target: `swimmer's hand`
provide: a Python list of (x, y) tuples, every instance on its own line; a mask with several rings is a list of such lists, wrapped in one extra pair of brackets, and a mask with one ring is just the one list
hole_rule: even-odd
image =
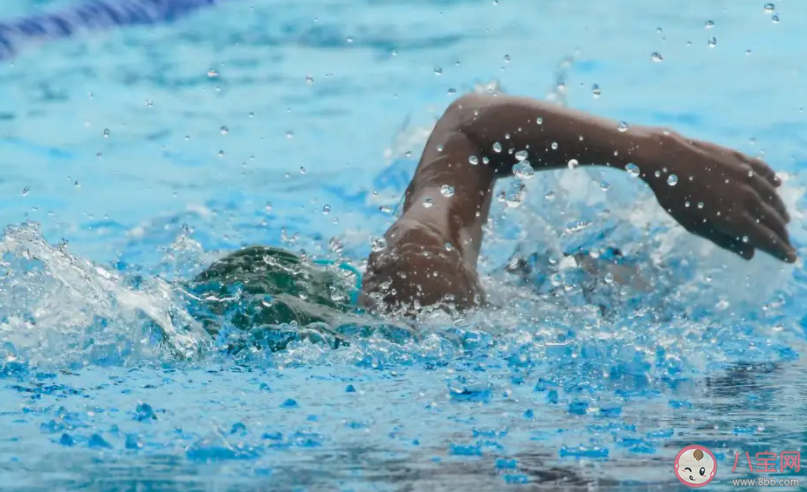
[(673, 131), (653, 131), (643, 150), (646, 154), (640, 167), (641, 176), (650, 186), (663, 208), (687, 230), (747, 259), (751, 259), (758, 248), (784, 261), (795, 262), (798, 254), (790, 243), (786, 226), (790, 219), (787, 210), (776, 189), (781, 183), (773, 170), (760, 160), (711, 143), (688, 139)]

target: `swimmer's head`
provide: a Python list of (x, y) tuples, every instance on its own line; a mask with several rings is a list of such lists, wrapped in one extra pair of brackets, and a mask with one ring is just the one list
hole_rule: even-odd
[(712, 477), (715, 470), (715, 463), (711, 456), (705, 453), (700, 449), (690, 449), (680, 456), (678, 467), (678, 476), (686, 482), (694, 485), (707, 483)]

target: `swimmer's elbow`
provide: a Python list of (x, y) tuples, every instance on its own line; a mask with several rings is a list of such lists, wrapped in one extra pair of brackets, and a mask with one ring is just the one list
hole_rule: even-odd
[(495, 101), (495, 96), (471, 93), (461, 96), (449, 104), (440, 120), (442, 122), (448, 124), (452, 127), (459, 130), (464, 130), (468, 128), (480, 111), (490, 106)]

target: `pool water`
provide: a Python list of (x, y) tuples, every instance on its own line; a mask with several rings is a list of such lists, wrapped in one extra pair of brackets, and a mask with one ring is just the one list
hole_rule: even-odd
[[(767, 12), (762, 1), (702, 1), (680, 8), (640, 1), (419, 0), (415, 1), (142, 1), (149, 22), (100, 22), (56, 36), (17, 35), (0, 53), (0, 274), (0, 491), (106, 490), (685, 490), (672, 473), (674, 456), (694, 442), (713, 450), (719, 466), (711, 490), (732, 490), (731, 479), (764, 476), (749, 472), (744, 453), (805, 451), (807, 319), (803, 304), (807, 281), (804, 262), (786, 266), (762, 254), (747, 263), (690, 236), (669, 220), (644, 187), (625, 173), (596, 169), (543, 173), (523, 183), (501, 183), (480, 265), (494, 308), (455, 318), (437, 314), (418, 321), (416, 331), (349, 330), (349, 345), (335, 349), (311, 339), (292, 341), (284, 351), (232, 348), (233, 332), (210, 338), (195, 319), (185, 282), (226, 253), (250, 244), (268, 244), (363, 268), (363, 259), (390, 222), (430, 129), (447, 104), (465, 91), (497, 91), (545, 98), (633, 124), (663, 125), (762, 157), (786, 180), (782, 192), (791, 212), (790, 236), (802, 257), (807, 253), (805, 224), (807, 63), (801, 53), (806, 6), (783, 0)], [(565, 253), (606, 250), (617, 246), (651, 287), (645, 290), (587, 276)], [(6, 26), (42, 12), (73, 13), (80, 1), (5, 1), (0, 20)], [(804, 479), (803, 470), (775, 476)]]

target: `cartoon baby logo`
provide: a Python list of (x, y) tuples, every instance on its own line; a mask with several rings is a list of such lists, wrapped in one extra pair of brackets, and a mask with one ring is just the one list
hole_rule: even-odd
[(717, 470), (717, 463), (713, 454), (708, 448), (698, 445), (691, 445), (682, 449), (676, 456), (674, 466), (674, 472), (679, 481), (685, 485), (692, 488), (699, 488), (705, 486), (713, 480)]

